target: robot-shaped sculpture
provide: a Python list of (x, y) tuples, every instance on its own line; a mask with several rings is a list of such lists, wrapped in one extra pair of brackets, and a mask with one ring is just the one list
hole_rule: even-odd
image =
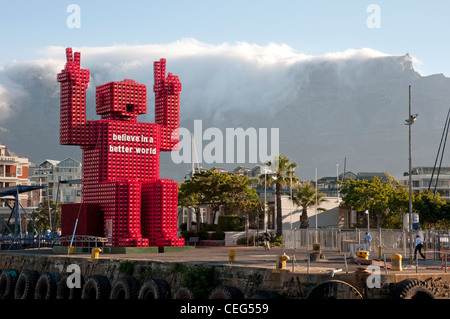
[(103, 232), (108, 241), (107, 245), (117, 247), (176, 246), (184, 246), (184, 238), (177, 238), (177, 185), (173, 180), (159, 179), (160, 151), (171, 151), (177, 149), (179, 140), (178, 132), (181, 83), (178, 78), (170, 73), (166, 76), (166, 60), (162, 59), (154, 63), (155, 123), (142, 123), (137, 121), (138, 115), (147, 113), (147, 95), (146, 86), (129, 79), (118, 82), (110, 82), (96, 87), (96, 113), (101, 116), (100, 120), (86, 121), (86, 91), (90, 78), (89, 70), (80, 69), (80, 52), (72, 53), (72, 48), (66, 48), (67, 61), (64, 69), (56, 77), (61, 86), (60, 125), (60, 143), (64, 145), (80, 145), (83, 155), (82, 204), (93, 204), (98, 206), (103, 215)]

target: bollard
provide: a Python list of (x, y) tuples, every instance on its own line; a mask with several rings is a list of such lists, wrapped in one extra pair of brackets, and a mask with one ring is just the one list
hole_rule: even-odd
[(229, 263), (234, 263), (236, 260), (236, 250), (229, 250)]
[(356, 259), (359, 260), (369, 260), (369, 253), (368, 251), (364, 251), (360, 250), (362, 251), (357, 251), (356, 254)]
[(320, 247), (320, 243), (315, 243), (311, 245), (313, 247), (312, 251), (310, 255), (311, 258), (310, 259), (314, 261), (320, 259), (321, 253)]
[(402, 255), (398, 254), (395, 254), (391, 256), (391, 270), (396, 271), (402, 271)]
[(92, 258), (96, 259), (97, 258), (99, 257), (99, 254), (102, 250), (99, 248), (93, 248), (92, 251)]
[(286, 260), (290, 260), (289, 255), (288, 257), (285, 253), (282, 255), (278, 256), (277, 261), (277, 269), (286, 269)]
[(313, 247), (312, 252), (314, 254), (319, 254), (321, 253), (320, 244), (321, 243), (313, 243), (312, 246)]

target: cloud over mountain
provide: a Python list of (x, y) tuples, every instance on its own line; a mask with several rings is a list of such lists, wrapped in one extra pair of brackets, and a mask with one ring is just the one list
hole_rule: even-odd
[[(413, 128), (413, 158), (416, 165), (433, 165), (450, 100), (450, 81), (442, 75), (423, 76), (414, 70), (412, 56), (395, 56), (369, 49), (353, 49), (316, 56), (302, 54), (283, 44), (271, 44), (262, 46), (246, 43), (211, 45), (186, 38), (171, 44), (73, 48), (81, 53), (81, 67), (91, 70), (91, 80), (88, 90), (87, 119), (99, 119), (95, 112), (95, 86), (108, 82), (131, 78), (148, 86), (148, 114), (140, 116), (139, 121), (153, 123), (153, 61), (167, 57), (167, 71), (179, 76), (183, 86), (181, 97), (181, 126), (193, 130), (194, 120), (203, 120), (203, 128), (216, 127), (225, 132), (225, 128), (280, 128), (280, 151), (299, 163), (298, 176), (311, 179), (317, 166), (320, 175), (335, 175), (337, 163), (343, 170), (343, 160), (347, 157), (347, 169), (355, 171), (386, 171), (396, 175), (408, 169), (408, 128), (403, 124), (408, 115), (408, 86), (413, 85), (413, 113), (419, 113), (419, 118)], [(81, 159), (78, 146), (59, 146), (59, 85), (56, 81), (56, 75), (65, 65), (65, 52), (63, 47), (47, 47), (41, 60), (11, 63), (0, 67), (0, 141), (16, 152), (37, 163), (47, 158), (60, 159), (71, 156)], [(161, 175), (181, 180), (191, 164), (172, 164), (169, 154), (164, 154)], [(241, 163), (231, 163), (228, 168), (236, 167)]]

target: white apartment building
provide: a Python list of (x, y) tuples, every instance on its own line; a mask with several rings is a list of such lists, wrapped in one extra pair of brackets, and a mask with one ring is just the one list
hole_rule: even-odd
[[(77, 202), (81, 202), (81, 185), (80, 181), (82, 177), (82, 166), (80, 162), (70, 157), (60, 161), (47, 159), (37, 166), (33, 168), (33, 174), (30, 178), (34, 185), (47, 186), (47, 189), (41, 189), (41, 199), (43, 200), (49, 197), (55, 201), (67, 203)], [(68, 181), (76, 181), (78, 182), (68, 183)]]
[[(423, 166), (412, 168), (411, 181), (412, 179), (412, 188), (413, 192), (419, 192), (423, 190), (427, 190), (428, 188), (432, 191), (436, 190), (445, 201), (450, 201), (450, 167), (444, 167), (438, 168)], [(409, 185), (409, 175), (398, 178), (399, 182), (403, 185)]]

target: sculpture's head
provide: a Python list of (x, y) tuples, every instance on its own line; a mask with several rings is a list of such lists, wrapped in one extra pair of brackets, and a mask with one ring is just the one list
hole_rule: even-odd
[(147, 111), (147, 90), (145, 84), (140, 84), (130, 79), (126, 79), (120, 82), (109, 82), (96, 87), (96, 113), (102, 116), (102, 119), (109, 119), (131, 121), (136, 120), (139, 114), (145, 114)]

